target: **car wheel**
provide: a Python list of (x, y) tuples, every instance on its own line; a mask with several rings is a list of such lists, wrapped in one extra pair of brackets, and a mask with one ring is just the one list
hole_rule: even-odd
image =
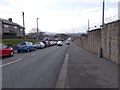
[(29, 48), (28, 50), (27, 48), (27, 52), (30, 52)]
[(34, 47), (33, 51), (37, 50), (35, 49)]
[(12, 50), (10, 53), (10, 56), (13, 56), (14, 54), (14, 52)]
[(20, 50), (16, 51), (19, 53), (20, 53)]

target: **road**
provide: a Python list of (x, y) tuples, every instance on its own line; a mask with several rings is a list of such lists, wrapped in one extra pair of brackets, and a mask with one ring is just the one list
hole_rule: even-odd
[(36, 51), (25, 53), (14, 53), (16, 54), (12, 57), (8, 57), (3, 59), (2, 62), (2, 67), (1, 65), (2, 71), (2, 87), (5, 88), (54, 88), (56, 84), (58, 78), (59, 72), (60, 74), (61, 67), (63, 63), (67, 50), (69, 46), (63, 45), (65, 46), (54, 46), (42, 49), (37, 49)]

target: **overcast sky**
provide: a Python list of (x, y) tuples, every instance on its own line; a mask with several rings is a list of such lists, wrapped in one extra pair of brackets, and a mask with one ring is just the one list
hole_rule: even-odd
[[(87, 28), (87, 23), (89, 18), (90, 20), (90, 26), (91, 28), (97, 25), (101, 24), (102, 14), (102, 1), (104, 0), (0, 0), (0, 18), (9, 19), (7, 18), (12, 18), (14, 22), (19, 24), (22, 25), (22, 11), (24, 11), (25, 15), (25, 22), (26, 32), (29, 32), (32, 28), (36, 28), (36, 18), (39, 18), (39, 29), (46, 32), (60, 32), (66, 33), (73, 32), (74, 29), (74, 32), (85, 32)], [(120, 0), (105, 0), (106, 4), (105, 5), (105, 18), (107, 18), (106, 21), (108, 21), (112, 20), (116, 18), (118, 14), (118, 1)]]

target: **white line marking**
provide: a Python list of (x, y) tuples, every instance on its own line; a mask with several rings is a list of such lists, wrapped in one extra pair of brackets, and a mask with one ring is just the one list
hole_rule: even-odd
[(31, 56), (37, 55), (39, 53), (34, 53), (36, 54), (32, 54)]
[(6, 64), (0, 65), (0, 68), (11, 64), (21, 61), (23, 59), (19, 59), (17, 60), (16, 60), (12, 62)]

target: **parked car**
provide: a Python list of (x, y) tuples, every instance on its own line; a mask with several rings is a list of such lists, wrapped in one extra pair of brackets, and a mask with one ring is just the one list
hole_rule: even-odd
[(57, 41), (53, 41), (53, 45), (57, 45)]
[(18, 44), (16, 49), (18, 53), (22, 51), (27, 51), (27, 52), (31, 51), (35, 51), (36, 49), (33, 45), (33, 43), (31, 42), (23, 42)]
[(14, 54), (14, 52), (13, 48), (6, 45), (2, 43), (0, 43), (0, 56), (13, 56)]
[(50, 41), (42, 41), (45, 45), (45, 47), (49, 47), (50, 45)]
[(54, 46), (54, 41), (50, 41), (50, 46)]
[(63, 42), (62, 41), (58, 41), (57, 44), (57, 46), (62, 46), (63, 44)]
[(70, 41), (66, 41), (66, 45), (70, 45)]
[(35, 48), (39, 49), (40, 48), (44, 48), (45, 46), (46, 45), (42, 42), (36, 42), (34, 46)]

